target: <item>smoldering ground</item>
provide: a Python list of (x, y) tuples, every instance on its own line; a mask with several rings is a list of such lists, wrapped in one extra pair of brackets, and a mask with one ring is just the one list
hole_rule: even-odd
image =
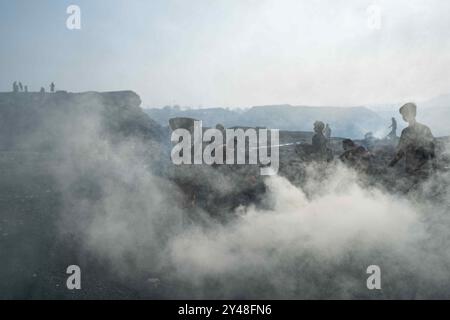
[[(96, 158), (74, 162), (95, 177), (100, 195), (94, 200), (67, 197), (73, 210), (64, 214), (72, 221), (66, 226), (80, 237), (87, 250), (107, 260), (119, 277), (158, 278), (165, 294), (172, 297), (215, 298), (362, 298), (415, 298), (448, 297), (450, 288), (448, 280), (449, 256), (447, 246), (449, 240), (445, 207), (442, 202), (434, 203), (386, 193), (378, 189), (365, 188), (355, 172), (338, 165), (331, 174), (318, 183), (315, 176), (305, 184), (304, 189), (292, 185), (287, 179), (277, 176), (265, 179), (267, 190), (263, 202), (258, 208), (253, 205), (239, 207), (235, 212), (237, 216), (224, 224), (208, 218), (208, 213), (191, 208), (189, 213), (182, 206), (181, 191), (172, 183), (151, 173), (151, 164), (145, 165), (145, 159), (136, 154), (136, 142), (124, 141), (114, 147), (108, 146), (106, 152), (113, 158), (106, 162)], [(213, 192), (227, 192), (234, 183), (215, 170), (202, 168), (190, 179), (198, 179)], [(381, 292), (372, 292), (366, 288), (366, 268), (373, 264), (381, 266), (383, 279)], [(202, 223), (197, 224), (187, 220), (194, 215), (201, 217)], [(74, 172), (72, 168), (65, 168), (65, 174)]]
[[(216, 201), (240, 192), (244, 185), (243, 178), (246, 168), (195, 166), (174, 168), (163, 145), (136, 135), (109, 133), (104, 130), (104, 113), (91, 110), (71, 114), (70, 120), (61, 114), (58, 119), (58, 134), (54, 141), (55, 156), (46, 167), (54, 183), (58, 204), (41, 228), (46, 233), (45, 224), (54, 224), (57, 232), (49, 241), (56, 244), (49, 248), (58, 264), (50, 268), (48, 279), (54, 277), (60, 286), (51, 293), (57, 297), (66, 297), (64, 266), (79, 264), (83, 273), (82, 292), (78, 297), (228, 298), (450, 298), (450, 245), (448, 208), (450, 175), (441, 174), (424, 184), (421, 190), (407, 194), (394, 194), (372, 184), (355, 172), (339, 164), (331, 164), (325, 169), (306, 165), (301, 183), (282, 176), (258, 177), (265, 186), (258, 201), (243, 202), (241, 206), (234, 208)], [(209, 191), (208, 205), (198, 206), (177, 181), (178, 176)], [(366, 267), (377, 264), (381, 269), (382, 289), (370, 291), (366, 286)], [(15, 296), (21, 296), (28, 286), (33, 286), (37, 297), (43, 294), (31, 276), (22, 274), (14, 281), (27, 283), (19, 288)], [(43, 263), (37, 254), (31, 263), (31, 273), (36, 272), (33, 263)], [(10, 255), (20, 264), (17, 253), (10, 251)], [(35, 132), (30, 141), (43, 138)], [(228, 219), (221, 219), (216, 215), (226, 215)], [(42, 241), (39, 235), (34, 241)]]

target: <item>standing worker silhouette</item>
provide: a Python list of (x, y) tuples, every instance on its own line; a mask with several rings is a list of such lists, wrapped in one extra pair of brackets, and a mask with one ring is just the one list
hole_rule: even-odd
[(414, 103), (406, 103), (399, 110), (403, 118), (410, 125), (402, 131), (397, 149), (397, 153), (393, 160), (389, 164), (392, 168), (400, 159), (405, 158), (405, 169), (408, 174), (428, 173), (429, 165), (435, 157), (435, 149), (434, 138), (429, 128), (425, 125), (421, 124), (416, 121), (417, 107)]
[(327, 123), (325, 127), (324, 132), (325, 137), (329, 140), (331, 137), (331, 132), (332, 132), (330, 127), (328, 123)]
[(311, 147), (313, 156), (314, 156), (315, 160), (324, 161), (331, 161), (333, 157), (331, 149), (328, 148), (328, 140), (324, 134), (325, 124), (321, 121), (316, 121), (314, 124), (314, 131), (315, 133), (312, 138), (312, 143)]
[(388, 134), (387, 138), (391, 140), (397, 138), (397, 122), (395, 118), (393, 117), (392, 116), (391, 122), (391, 126), (388, 128), (391, 128), (391, 132)]

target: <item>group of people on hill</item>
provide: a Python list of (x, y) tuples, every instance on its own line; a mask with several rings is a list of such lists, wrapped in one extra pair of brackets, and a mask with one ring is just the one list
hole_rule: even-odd
[[(23, 92), (27, 93), (28, 91), (28, 87), (27, 85), (23, 85), (22, 82), (14, 81), (12, 87), (13, 87), (13, 91), (14, 93)], [(50, 92), (54, 93), (55, 91), (55, 85), (53, 81), (49, 86), (50, 90)], [(43, 87), (41, 87), (40, 91), (41, 93), (45, 93), (45, 88)]]
[[(434, 166), (435, 152), (435, 146), (434, 137), (428, 127), (416, 121), (417, 108), (416, 104), (410, 102), (403, 105), (399, 111), (402, 116), (404, 121), (408, 123), (408, 127), (403, 130), (399, 139), (395, 156), (389, 163), (390, 168), (394, 166), (402, 159), (405, 159), (405, 169), (408, 174), (426, 174)], [(366, 169), (370, 164), (371, 158), (371, 154), (364, 146), (358, 145), (350, 139), (343, 139), (342, 146), (344, 151), (339, 157), (341, 161), (357, 168)], [(312, 151), (318, 155), (315, 159), (326, 160), (333, 159), (331, 150), (328, 146), (329, 140), (326, 136), (324, 123), (320, 121), (316, 121), (314, 125), (314, 135), (312, 139)], [(397, 140), (397, 121), (392, 117), (391, 131), (387, 137), (388, 140)]]
[(28, 92), (28, 87), (26, 84), (25, 86), (20, 82), (14, 81), (13, 84), (13, 92)]

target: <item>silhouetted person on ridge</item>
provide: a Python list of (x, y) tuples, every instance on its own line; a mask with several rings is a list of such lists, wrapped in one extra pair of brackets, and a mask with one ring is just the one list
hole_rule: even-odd
[(25, 84), (24, 89), (25, 93), (29, 92), (28, 91), (28, 86), (26, 85)]
[(13, 92), (15, 93), (19, 91), (19, 88), (16, 81), (14, 81), (13, 84)]
[[(226, 163), (226, 130), (224, 126), (222, 124), (218, 123), (215, 128), (216, 129), (220, 131), (222, 135), (222, 139), (221, 143), (222, 147), (223, 159), (222, 158), (223, 163)], [(213, 152), (214, 156), (215, 156), (215, 151)]]
[(50, 85), (50, 92), (53, 92), (51, 93), (55, 92), (55, 84), (52, 82)]
[(329, 140), (331, 137), (331, 129), (328, 123), (327, 123), (325, 127), (324, 132), (325, 137)]
[(219, 130), (222, 134), (223, 138), (225, 139), (226, 134), (226, 130), (224, 126), (223, 125), (219, 123), (219, 124), (216, 125), (215, 129)]
[(41, 86), (40, 93), (45, 93), (45, 89), (46, 88), (42, 87)]
[(389, 166), (394, 166), (399, 160), (405, 157), (406, 172), (413, 173), (428, 172), (429, 166), (435, 158), (435, 149), (434, 138), (429, 128), (425, 125), (421, 124), (416, 121), (417, 106), (413, 103), (406, 103), (399, 110), (404, 120), (410, 125), (402, 131), (397, 149), (398, 149), (397, 153), (394, 159), (390, 162)]
[(391, 140), (397, 138), (397, 123), (395, 118), (393, 117), (392, 116), (391, 122), (391, 126), (389, 127), (391, 130), (392, 131), (388, 134), (387, 138)]
[(23, 86), (21, 82), (19, 82), (19, 91), (23, 91)]

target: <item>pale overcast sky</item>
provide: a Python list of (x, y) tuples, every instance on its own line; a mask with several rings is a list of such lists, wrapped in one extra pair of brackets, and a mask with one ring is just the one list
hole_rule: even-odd
[[(140, 94), (146, 106), (162, 106), (166, 105), (243, 107), (255, 105), (284, 103), (310, 105), (355, 105), (427, 99), (440, 94), (450, 93), (450, 0), (374, 0), (127, 0), (42, 0), (38, 1), (16, 0), (0, 0), (0, 38), (2, 42), (0, 53), (0, 90), (9, 91), (13, 80), (20, 80), (35, 91), (54, 80), (58, 88), (70, 91), (131, 89)], [(71, 31), (66, 28), (66, 7), (75, 3), (81, 7), (81, 30)], [(381, 13), (379, 28), (376, 21), (373, 8), (379, 8)]]

